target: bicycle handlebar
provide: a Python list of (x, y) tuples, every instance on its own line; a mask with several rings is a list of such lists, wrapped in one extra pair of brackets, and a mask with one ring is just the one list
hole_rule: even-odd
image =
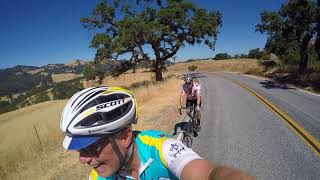
[(188, 106), (190, 107), (180, 107), (179, 110), (181, 116), (182, 114), (181, 110), (183, 109), (187, 109), (194, 110), (196, 108), (192, 106)]

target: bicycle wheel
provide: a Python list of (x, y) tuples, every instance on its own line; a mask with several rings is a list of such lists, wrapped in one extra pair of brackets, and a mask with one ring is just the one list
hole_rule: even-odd
[(188, 133), (184, 133), (184, 138), (183, 136), (182, 143), (184, 144), (188, 147), (191, 148), (192, 146), (193, 140), (190, 134)]
[(194, 118), (192, 116), (190, 123), (190, 133), (192, 133), (194, 131), (199, 132), (197, 130), (197, 126)]
[(195, 132), (200, 132), (201, 128), (202, 127), (198, 126), (197, 121), (197, 114), (194, 110), (194, 113), (192, 118), (192, 122), (193, 128), (197, 131)]
[(196, 131), (199, 132), (201, 131), (201, 126), (196, 125)]

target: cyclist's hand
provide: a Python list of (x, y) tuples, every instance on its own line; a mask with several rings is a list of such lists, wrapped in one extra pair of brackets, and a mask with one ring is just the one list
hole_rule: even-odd
[(196, 111), (200, 111), (200, 107), (197, 105), (195, 109)]

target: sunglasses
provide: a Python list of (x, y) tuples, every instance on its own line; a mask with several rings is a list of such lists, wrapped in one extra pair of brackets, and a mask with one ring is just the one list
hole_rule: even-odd
[(95, 157), (99, 155), (103, 149), (109, 142), (110, 141), (106, 138), (101, 138), (101, 139), (94, 143), (86, 147), (79, 150), (78, 151), (79, 153), (83, 155), (87, 155), (91, 157)]

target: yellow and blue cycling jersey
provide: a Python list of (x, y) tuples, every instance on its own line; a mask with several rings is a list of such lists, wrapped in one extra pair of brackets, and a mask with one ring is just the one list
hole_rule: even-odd
[[(162, 132), (158, 131), (150, 130), (139, 132), (134, 132), (135, 136), (135, 141), (137, 148), (139, 157), (141, 162), (139, 175), (141, 179), (158, 179), (162, 180), (171, 179), (178, 179), (183, 168), (187, 163), (195, 159), (202, 159), (198, 155), (179, 141), (171, 138), (166, 134)], [(106, 178), (100, 177), (97, 174), (93, 169), (90, 175), (90, 180), (111, 180), (118, 179), (118, 177), (126, 177), (126, 179), (133, 179), (132, 177), (124, 174), (118, 175), (114, 175)]]

